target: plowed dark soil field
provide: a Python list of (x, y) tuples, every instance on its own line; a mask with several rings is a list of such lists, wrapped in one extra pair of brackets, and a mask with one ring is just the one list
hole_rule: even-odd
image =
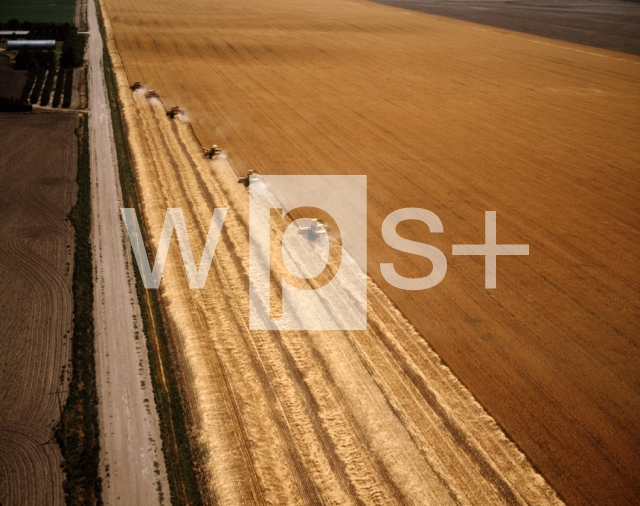
[(59, 409), (65, 399), (66, 376), (63, 372), (70, 357), (73, 314), (72, 283), (73, 228), (66, 218), (75, 200), (76, 192), (75, 178), (77, 153), (75, 130), (77, 120), (73, 115), (40, 114), (36, 115), (0, 115), (0, 122), (0, 351), (0, 505), (64, 505), (62, 484), (64, 476), (60, 467), (62, 457), (57, 442), (52, 440), (53, 428), (59, 421)]
[(27, 78), (27, 71), (13, 70), (9, 65), (9, 58), (1, 54), (0, 59), (0, 97), (20, 97), (22, 90)]
[(640, 3), (636, 1), (616, 0), (589, 0), (583, 1), (565, 0), (375, 0), (379, 3), (496, 27), (611, 50), (640, 55)]

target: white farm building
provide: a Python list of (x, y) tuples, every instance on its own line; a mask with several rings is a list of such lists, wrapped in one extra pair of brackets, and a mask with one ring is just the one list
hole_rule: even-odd
[(56, 48), (56, 40), (9, 40), (7, 43), (7, 50), (19, 50), (23, 46), (27, 46), (31, 49), (39, 49), (46, 50), (50, 49), (52, 50)]

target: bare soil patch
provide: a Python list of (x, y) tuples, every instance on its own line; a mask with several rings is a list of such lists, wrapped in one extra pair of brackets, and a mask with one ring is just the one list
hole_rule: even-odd
[(0, 55), (0, 96), (5, 97), (14, 97), (19, 98), (27, 78), (28, 71), (24, 70), (15, 70), (9, 66), (9, 58), (5, 55)]
[(461, 0), (454, 1), (439, 0), (373, 0), (382, 4), (394, 6), (486, 25), (611, 50), (640, 55), (640, 6), (638, 2), (618, 0), (591, 0), (578, 2), (571, 0)]
[(36, 115), (3, 115), (0, 124), (0, 208), (2, 216), (0, 223), (0, 284), (2, 288), (0, 299), (0, 346), (2, 351), (0, 365), (0, 504), (37, 504), (64, 505), (60, 449), (53, 437), (53, 429), (60, 419), (60, 406), (64, 405), (67, 375), (64, 371), (70, 357), (73, 319), (72, 278), (73, 228), (66, 218), (75, 200), (76, 192), (75, 174), (77, 153), (75, 130), (77, 118), (71, 115), (40, 114)]

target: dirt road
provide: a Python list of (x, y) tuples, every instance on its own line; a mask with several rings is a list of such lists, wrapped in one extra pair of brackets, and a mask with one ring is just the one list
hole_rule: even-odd
[[(202, 145), (221, 144), (238, 175), (251, 168), (267, 174), (367, 174), (369, 187), (369, 273), (407, 318), (570, 504), (634, 504), (640, 481), (640, 397), (638, 232), (640, 220), (638, 202), (639, 58), (626, 55), (355, 0), (179, 1), (158, 5), (146, 0), (105, 0), (127, 76), (159, 91), (165, 106), (182, 105)], [(403, 276), (425, 276), (431, 268), (429, 261), (393, 250), (381, 240), (381, 222), (391, 212), (402, 207), (423, 207), (439, 215), (445, 233), (431, 235), (421, 222), (402, 223), (399, 232), (409, 238), (434, 244), (448, 256), (448, 273), (440, 285), (427, 291), (409, 293), (394, 289), (381, 277), (379, 263), (392, 261)], [(168, 203), (195, 208), (201, 217), (196, 229), (207, 230), (212, 197), (199, 190), (192, 199), (184, 192), (207, 171), (191, 169), (179, 143), (167, 141), (168, 133), (145, 115), (133, 131), (149, 131), (149, 148), (139, 158), (167, 160), (190, 176), (179, 180), (173, 168), (146, 176), (145, 188), (159, 201), (147, 220), (160, 220)], [(481, 243), (486, 210), (496, 211), (498, 242), (530, 245), (530, 256), (498, 260), (498, 289), (484, 289), (483, 258), (451, 257), (452, 244)], [(194, 373), (198, 391), (209, 392), (221, 379)], [(201, 329), (183, 333), (186, 341), (208, 333)], [(184, 310), (199, 326), (198, 310)]]
[(128, 251), (124, 244), (120, 217), (121, 197), (109, 109), (102, 67), (102, 40), (98, 26), (94, 1), (88, 2), (89, 41), (87, 51), (89, 66), (89, 117), (92, 181), (92, 222), (95, 271), (95, 318), (101, 447), (100, 473), (103, 479), (103, 497), (106, 505), (124, 504), (137, 505), (168, 504), (169, 495), (156, 410), (149, 374), (147, 351), (135, 288), (135, 280)]

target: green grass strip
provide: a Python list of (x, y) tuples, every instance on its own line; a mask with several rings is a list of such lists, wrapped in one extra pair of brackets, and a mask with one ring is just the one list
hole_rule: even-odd
[(95, 341), (93, 311), (93, 278), (91, 238), (91, 189), (88, 132), (88, 117), (82, 113), (76, 133), (78, 140), (77, 200), (69, 215), (75, 231), (75, 245), (73, 279), (74, 323), (72, 342), (72, 371), (68, 396), (56, 434), (64, 458), (62, 466), (65, 474), (63, 488), (67, 505), (102, 505), (102, 484), (99, 475), (99, 454), (100, 450), (95, 355)]

